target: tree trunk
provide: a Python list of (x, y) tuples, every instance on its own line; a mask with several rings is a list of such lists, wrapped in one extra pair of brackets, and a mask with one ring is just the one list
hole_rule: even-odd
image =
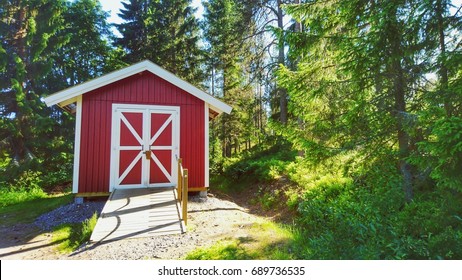
[(394, 113), (396, 121), (399, 150), (399, 165), (403, 178), (403, 189), (406, 201), (411, 202), (413, 195), (413, 191), (412, 187), (413, 183), (412, 169), (410, 164), (405, 160), (409, 155), (410, 151), (409, 147), (410, 143), (410, 137), (405, 128), (407, 113), (405, 94), (406, 83), (403, 68), (401, 63), (401, 59), (403, 56), (403, 52), (401, 48), (401, 44), (402, 38), (396, 16), (396, 9), (392, 16), (392, 20), (388, 36), (390, 36), (391, 48), (391, 60), (390, 67), (391, 65), (390, 73), (393, 80), (393, 88), (395, 107), (395, 112)]
[[(294, 31), (295, 33), (299, 33), (302, 32), (302, 26), (301, 22), (295, 21)], [(300, 130), (303, 130), (304, 123), (302, 119), (303, 118), (298, 117), (297, 122)], [(303, 157), (305, 156), (305, 152), (302, 150), (298, 150), (297, 154), (299, 155), (297, 156)], [(298, 63), (298, 60), (297, 60), (293, 62), (293, 70), (296, 71)], [(300, 3), (300, 0), (294, 0), (294, 4), (297, 5), (301, 4)]]
[[(26, 158), (26, 151), (27, 149), (24, 137), (29, 133), (24, 132), (29, 128), (28, 121), (28, 117), (24, 112), (24, 107), (27, 100), (27, 92), (25, 80), (27, 74), (23, 72), (22, 67), (28, 63), (26, 52), (26, 39), (28, 26), (26, 21), (27, 15), (27, 9), (21, 1), (17, 1), (17, 6), (18, 8), (16, 21), (17, 23), (17, 29), (13, 36), (14, 43), (17, 54), (21, 61), (15, 63), (16, 71), (16, 79), (19, 84), (20, 88), (13, 89), (15, 97), (12, 101), (14, 105), (14, 111), (17, 122), (17, 129), (20, 131), (14, 139), (12, 144), (14, 155), (14, 160), (18, 163)], [(22, 105), (18, 102), (20, 99), (23, 104)]]
[(440, 90), (442, 93), (444, 100), (444, 106), (447, 116), (451, 116), (453, 111), (452, 104), (449, 98), (448, 87), (448, 71), (446, 65), (446, 51), (445, 38), (444, 29), (445, 31), (443, 14), (444, 12), (442, 5), (442, 0), (436, 0), (436, 10), (438, 26), (439, 40), (440, 53), (441, 59), (438, 72), (440, 77)]
[[(280, 103), (280, 122), (283, 124), (287, 124), (288, 117), (287, 100), (287, 90), (279, 86), (277, 92), (279, 93)], [(284, 27), (283, 22), (283, 13), (281, 5), (283, 5), (282, 0), (278, 0), (277, 3), (277, 12), (278, 12), (277, 16), (278, 28), (282, 31)], [(285, 58), (284, 45), (283, 38), (280, 38), (279, 46), (278, 61), (279, 65), (285, 65)]]

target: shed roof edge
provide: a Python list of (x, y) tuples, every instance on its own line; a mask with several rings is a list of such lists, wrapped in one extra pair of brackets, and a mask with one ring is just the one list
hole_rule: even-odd
[(219, 113), (231, 113), (232, 107), (218, 99), (208, 94), (189, 83), (185, 81), (154, 63), (148, 60), (145, 60), (124, 68), (112, 72), (83, 83), (55, 93), (44, 98), (45, 103), (49, 106), (55, 105), (84, 94), (88, 92), (110, 84), (144, 71), (148, 71), (154, 74), (180, 88), (209, 104), (212, 105), (211, 108)]

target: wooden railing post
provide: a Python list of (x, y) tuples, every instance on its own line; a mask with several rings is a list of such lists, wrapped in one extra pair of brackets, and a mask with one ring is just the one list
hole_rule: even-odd
[(188, 170), (186, 169), (184, 169), (184, 182), (182, 182), (182, 192), (183, 190), (182, 199), (182, 209), (183, 219), (186, 226), (187, 224), (187, 212), (188, 194)]
[(181, 211), (183, 220), (185, 225), (187, 225), (187, 214), (188, 192), (188, 170), (183, 168), (182, 163), (182, 159), (177, 157), (178, 165), (178, 171), (177, 190), (177, 194), (178, 200), (181, 205), (182, 209)]
[(178, 172), (177, 187), (177, 191), (178, 199), (181, 203), (182, 199), (182, 181), (183, 183), (182, 176), (182, 160), (180, 157), (178, 160)]

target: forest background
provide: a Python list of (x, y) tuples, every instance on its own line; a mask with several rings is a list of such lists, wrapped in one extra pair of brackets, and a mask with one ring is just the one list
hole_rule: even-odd
[(49, 108), (42, 101), (45, 96), (147, 58), (231, 105), (234, 112), (212, 120), (210, 138), (212, 189), (224, 192), (242, 191), (258, 184), (254, 200), (263, 207), (292, 211), (291, 231), (295, 232), (291, 250), (283, 257), (305, 259), (462, 259), (462, 9), (460, 3), (446, 0), (398, 0), (388, 1), (366, 0), (251, 0), (203, 0), (203, 15), (198, 19), (190, 0), (125, 0), (119, 14), (122, 22), (110, 25), (107, 14), (97, 0), (0, 0), (0, 205), (4, 207), (16, 202), (45, 196), (50, 189), (69, 184), (72, 178), (74, 115), (55, 107)]

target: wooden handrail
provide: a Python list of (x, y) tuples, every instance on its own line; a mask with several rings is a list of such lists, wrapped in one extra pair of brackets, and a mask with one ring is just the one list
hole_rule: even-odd
[(186, 169), (184, 169), (183, 183), (182, 190), (183, 191), (182, 198), (182, 215), (186, 226), (187, 224), (187, 211), (188, 193), (188, 170)]
[(178, 172), (177, 189), (177, 193), (178, 201), (179, 201), (182, 208), (182, 217), (185, 224), (186, 226), (187, 224), (187, 213), (188, 191), (188, 170), (183, 168), (182, 164), (182, 160), (183, 159), (179, 158), (177, 159), (178, 163)]
[(178, 170), (177, 187), (177, 197), (180, 202), (181, 202), (182, 189), (183, 175), (182, 159), (180, 157), (178, 160), (177, 158)]

